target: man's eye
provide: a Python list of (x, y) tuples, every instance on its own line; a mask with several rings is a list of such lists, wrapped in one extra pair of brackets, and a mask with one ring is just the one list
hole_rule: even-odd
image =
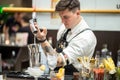
[(64, 16), (64, 19), (68, 19), (69, 17), (68, 16)]

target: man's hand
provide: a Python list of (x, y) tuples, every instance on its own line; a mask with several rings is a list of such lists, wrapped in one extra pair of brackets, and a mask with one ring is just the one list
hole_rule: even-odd
[[(33, 35), (36, 36), (37, 39), (40, 40), (45, 40), (46, 38), (47, 33), (47, 29), (44, 27), (40, 29), (37, 23), (35, 21), (34, 23), (36, 30), (37, 28), (37, 33)], [(31, 24), (30, 27), (32, 26)]]
[(45, 40), (46, 38), (47, 33), (47, 29), (44, 27), (43, 26), (42, 30), (38, 29), (36, 30), (38, 31), (36, 35), (37, 39), (40, 40)]
[(64, 65), (63, 59), (61, 55), (58, 55), (57, 60), (57, 67), (65, 66)]

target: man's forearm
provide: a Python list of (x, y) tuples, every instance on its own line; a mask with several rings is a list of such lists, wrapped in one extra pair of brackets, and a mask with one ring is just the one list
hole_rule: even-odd
[(63, 66), (65, 65), (65, 61), (62, 60), (66, 60), (62, 58), (64, 57), (60, 57), (62, 56), (58, 54), (57, 53), (52, 47), (47, 40), (45, 42), (41, 43), (41, 45), (47, 56), (47, 54), (54, 55), (52, 54), (57, 54), (57, 64), (58, 67)]
[(50, 54), (51, 55), (56, 54), (55, 50), (53, 48), (49, 43), (47, 40), (45, 42), (41, 43), (41, 45), (43, 49), (45, 52), (46, 53)]

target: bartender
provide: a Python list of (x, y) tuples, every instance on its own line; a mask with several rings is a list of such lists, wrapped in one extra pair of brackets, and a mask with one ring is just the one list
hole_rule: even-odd
[(91, 57), (92, 57), (97, 43), (96, 38), (94, 34), (90, 28), (87, 24), (84, 19), (80, 14), (80, 4), (79, 0), (60, 0), (57, 4), (55, 10), (56, 11), (58, 12), (62, 22), (62, 24), (59, 29), (57, 35), (57, 42), (56, 51), (55, 51), (46, 39), (47, 31), (48, 30), (44, 27), (42, 31), (40, 30), (38, 25), (35, 22), (35, 26), (37, 30), (37, 34), (35, 35), (41, 44), (42, 47), (47, 54), (58, 54), (57, 59), (57, 68), (56, 66), (55, 70), (59, 68), (60, 66), (64, 66), (65, 70), (65, 74), (68, 75), (73, 75), (73, 72), (79, 71), (82, 67), (82, 66), (77, 60), (78, 57), (83, 57), (85, 56), (90, 58)]

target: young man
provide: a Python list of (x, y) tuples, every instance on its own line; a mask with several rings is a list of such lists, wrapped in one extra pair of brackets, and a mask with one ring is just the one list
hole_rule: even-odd
[(38, 31), (36, 36), (37, 38), (41, 43), (42, 47), (45, 51), (47, 53), (52, 55), (53, 54), (59, 54), (57, 58), (57, 66), (64, 66), (65, 68), (65, 74), (70, 75), (74, 74), (72, 73), (78, 71), (82, 68), (82, 66), (77, 60), (78, 57), (82, 57), (84, 56), (88, 57), (92, 57), (96, 44), (97, 43), (96, 38), (94, 34), (87, 24), (83, 18), (80, 14), (80, 4), (79, 0), (60, 0), (56, 6), (56, 10), (59, 14), (61, 18), (62, 22), (62, 24), (58, 32), (57, 37), (58, 42), (57, 43), (56, 51), (52, 48), (46, 39), (47, 31), (46, 27), (45, 29), (44, 27), (42, 31), (40, 31), (38, 26), (37, 25), (37, 24), (35, 25)]

